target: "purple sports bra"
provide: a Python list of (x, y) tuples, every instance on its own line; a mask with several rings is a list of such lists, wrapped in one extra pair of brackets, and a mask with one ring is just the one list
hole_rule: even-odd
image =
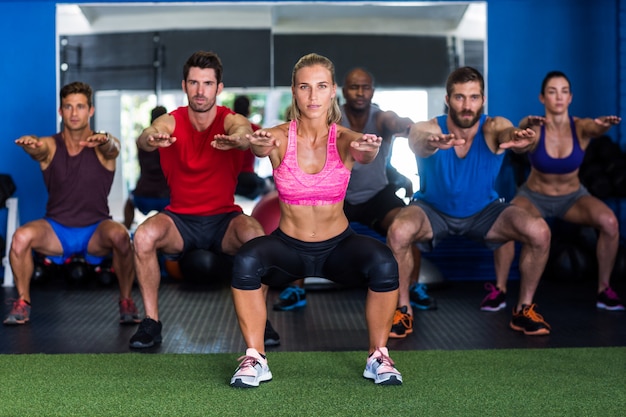
[(333, 123), (329, 128), (326, 158), (326, 163), (320, 172), (313, 174), (304, 173), (298, 165), (297, 154), (297, 123), (294, 119), (290, 124), (289, 129), (287, 150), (280, 164), (273, 172), (274, 179), (279, 198), (282, 202), (292, 205), (329, 205), (338, 203), (344, 200), (351, 173), (349, 169), (345, 167), (336, 146), (337, 126)]
[(562, 158), (552, 158), (547, 152), (545, 146), (545, 125), (541, 125), (541, 131), (539, 141), (536, 148), (528, 155), (532, 167), (545, 174), (563, 174), (570, 173), (578, 169), (582, 163), (584, 156), (584, 151), (580, 146), (573, 117), (570, 117), (570, 125), (572, 133), (573, 149), (569, 156)]

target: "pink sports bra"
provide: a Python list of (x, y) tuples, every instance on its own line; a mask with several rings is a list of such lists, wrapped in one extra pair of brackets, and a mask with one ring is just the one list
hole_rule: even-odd
[(344, 200), (351, 173), (344, 165), (336, 146), (337, 126), (333, 123), (329, 128), (326, 158), (326, 163), (320, 172), (313, 174), (304, 173), (298, 165), (297, 156), (297, 123), (294, 119), (290, 124), (289, 129), (287, 150), (280, 164), (273, 172), (274, 179), (279, 198), (282, 202), (292, 205), (329, 205), (338, 203)]

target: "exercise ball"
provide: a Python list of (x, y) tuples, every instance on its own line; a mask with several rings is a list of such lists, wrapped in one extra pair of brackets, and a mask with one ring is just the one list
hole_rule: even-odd
[(266, 234), (269, 234), (275, 230), (278, 226), (280, 218), (280, 208), (277, 191), (271, 191), (261, 198), (252, 211), (251, 216), (257, 220), (262, 226)]
[(594, 270), (596, 265), (594, 253), (585, 250), (575, 243), (563, 241), (552, 245), (550, 255), (546, 269), (548, 273), (548, 278), (558, 281), (583, 281), (591, 278), (595, 279), (597, 275)]
[(201, 249), (197, 249), (186, 253), (179, 261), (180, 270), (183, 279), (193, 282), (214, 282), (225, 276), (230, 277), (228, 270), (228, 266), (225, 260), (218, 255), (208, 250)]
[(443, 275), (437, 266), (428, 259), (423, 256), (422, 255), (421, 259), (419, 275), (418, 282), (432, 286), (443, 283), (444, 279)]
[(172, 278), (178, 280), (182, 280), (183, 278), (179, 263), (177, 260), (165, 259), (164, 264), (164, 268), (167, 274)]

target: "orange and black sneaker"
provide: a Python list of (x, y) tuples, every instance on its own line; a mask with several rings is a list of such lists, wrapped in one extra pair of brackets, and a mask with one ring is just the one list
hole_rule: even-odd
[(526, 335), (537, 336), (550, 334), (551, 327), (543, 318), (540, 314), (535, 311), (536, 304), (529, 305), (522, 305), (522, 309), (518, 312), (513, 311), (513, 316), (509, 326), (514, 330), (522, 332)]
[(413, 333), (413, 318), (408, 312), (407, 306), (403, 306), (397, 308), (394, 315), (393, 322), (389, 336), (391, 338), (405, 338), (409, 334)]

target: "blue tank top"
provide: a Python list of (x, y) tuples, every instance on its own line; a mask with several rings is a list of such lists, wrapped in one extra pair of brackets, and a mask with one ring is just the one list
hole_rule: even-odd
[(541, 125), (541, 131), (538, 143), (535, 149), (531, 152), (528, 155), (532, 167), (540, 172), (547, 174), (564, 174), (576, 171), (580, 166), (584, 158), (584, 152), (580, 145), (576, 131), (574, 119), (570, 115), (570, 126), (572, 134), (573, 147), (570, 155), (564, 158), (552, 158), (547, 152), (545, 146), (545, 125)]
[[(346, 201), (351, 204), (361, 204), (371, 199), (379, 192), (387, 186), (388, 182), (386, 171), (387, 160), (391, 149), (391, 140), (383, 140), (377, 156), (370, 164), (363, 164), (356, 162), (353, 167), (351, 176), (346, 195)], [(371, 104), (369, 116), (362, 133), (381, 135), (377, 128), (376, 123), (377, 114), (382, 111), (377, 105)], [(350, 128), (350, 123), (345, 113), (344, 106), (341, 107), (342, 117), (340, 123), (344, 126)]]
[[(416, 157), (421, 185), (420, 190), (414, 194), (414, 198), (424, 200), (443, 213), (453, 217), (462, 218), (472, 216), (500, 197), (495, 189), (495, 182), (501, 167), (505, 154), (494, 154), (486, 143), (483, 132), (483, 126), (487, 116), (483, 114), (479, 121), (478, 131), (465, 158), (459, 158), (456, 154), (454, 148), (443, 150), (437, 150), (432, 156), (425, 158)], [(445, 135), (449, 133), (446, 124), (447, 114), (437, 117), (438, 124)]]

